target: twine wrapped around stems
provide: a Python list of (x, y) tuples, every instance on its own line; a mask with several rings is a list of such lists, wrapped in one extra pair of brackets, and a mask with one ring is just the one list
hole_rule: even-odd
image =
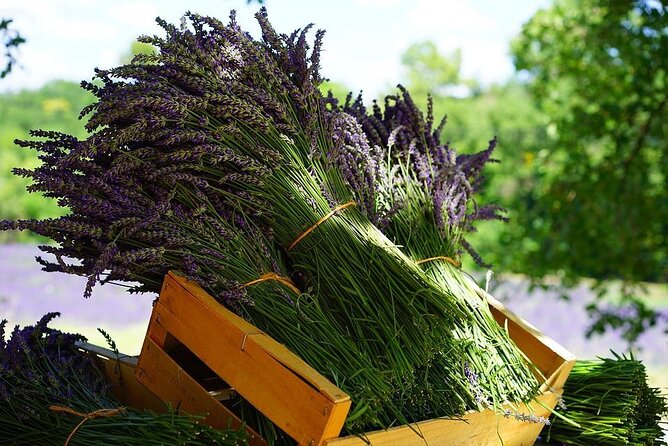
[(423, 259), (416, 261), (417, 265), (437, 260), (443, 260), (448, 262), (452, 264), (453, 266), (458, 267), (461, 265), (461, 262), (455, 260), (450, 257), (444, 256), (434, 256), (436, 257), (432, 257)]
[(267, 272), (261, 276), (257, 279), (246, 283), (242, 285), (244, 288), (259, 283), (269, 280), (273, 280), (278, 282), (284, 285), (293, 291), (300, 296), (301, 292), (296, 286), (292, 280), (287, 277), (281, 276), (273, 272)]
[(81, 422), (78, 423), (69, 435), (64, 444), (64, 446), (68, 446), (72, 438), (85, 422), (92, 419), (115, 416), (125, 411), (125, 407), (120, 407), (113, 409), (102, 409), (87, 413), (81, 413), (67, 407), (52, 405), (48, 409), (58, 412), (62, 412), (77, 416), (82, 418)]
[(291, 251), (299, 242), (314, 230), (320, 225), (332, 217), (340, 211), (357, 204), (353, 201), (349, 201), (336, 207), (330, 212), (326, 215), (320, 219), (314, 224), (293, 241), (287, 249), (287, 251)]

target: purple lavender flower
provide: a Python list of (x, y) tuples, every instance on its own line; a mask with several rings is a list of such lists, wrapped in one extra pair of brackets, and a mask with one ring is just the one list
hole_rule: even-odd
[(489, 399), (485, 396), (480, 386), (478, 375), (475, 371), (471, 369), (469, 364), (467, 361), (464, 365), (464, 372), (466, 377), (469, 382), (470, 387), (474, 394), (476, 402), (484, 407), (486, 407), (490, 405)]
[[(476, 221), (497, 219), (506, 220), (503, 216), (504, 209), (496, 205), (477, 206), (475, 197), (484, 179), (482, 171), (487, 162), (496, 162), (490, 157), (496, 145), (496, 139), (491, 140), (487, 149), (471, 155), (457, 155), (451, 146), (441, 143), (441, 133), (445, 124), (445, 118), (434, 127), (433, 104), (429, 97), (426, 117), (417, 107), (406, 89), (399, 85), (400, 95), (385, 97), (384, 111), (374, 102), (371, 112), (367, 111), (359, 95), (355, 101), (350, 94), (345, 103), (341, 104), (330, 95), (327, 101), (333, 110), (347, 113), (354, 117), (367, 138), (363, 143), (360, 137), (351, 140), (340, 148), (349, 152), (341, 154), (335, 151), (331, 156), (341, 165), (344, 176), (362, 202), (366, 203), (370, 197), (382, 195), (393, 197), (396, 193), (391, 189), (405, 187), (408, 181), (419, 184), (422, 190), (431, 200), (428, 211), (433, 212), (433, 219), (442, 234), (448, 234), (481, 265), (486, 265), (472, 247), (460, 236), (454, 236), (459, 232), (474, 232)], [(392, 163), (408, 167), (407, 176), (397, 181), (388, 176), (391, 185), (378, 181), (364, 183), (353, 175), (371, 176), (348, 158), (364, 155), (368, 167), (383, 166), (388, 152)], [(376, 216), (366, 204), (360, 208), (372, 219)]]

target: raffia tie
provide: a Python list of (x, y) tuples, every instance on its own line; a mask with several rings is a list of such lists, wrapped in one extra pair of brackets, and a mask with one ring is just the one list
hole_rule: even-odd
[(328, 214), (323, 217), (314, 224), (293, 241), (291, 245), (287, 249), (288, 251), (292, 250), (299, 242), (314, 230), (320, 225), (332, 217), (339, 212), (349, 207), (357, 205), (354, 201), (351, 201), (340, 205), (331, 210)]
[(432, 257), (416, 261), (418, 265), (420, 264), (429, 262), (437, 260), (442, 260), (446, 261), (450, 263), (456, 267), (460, 267), (461, 263), (449, 257), (445, 256), (434, 256), (436, 257)]
[(273, 272), (269, 272), (264, 274), (259, 278), (241, 285), (245, 287), (251, 286), (255, 284), (270, 280), (273, 280), (279, 282), (293, 291), (298, 295), (302, 294), (301, 293), (292, 280), (287, 277), (281, 276)]
[(120, 407), (113, 409), (102, 409), (88, 413), (84, 413), (78, 412), (70, 408), (61, 406), (52, 405), (48, 409), (58, 412), (63, 412), (82, 418), (81, 422), (78, 423), (69, 435), (64, 444), (64, 446), (68, 446), (71, 440), (76, 433), (86, 421), (98, 418), (111, 417), (115, 416), (125, 411), (126, 407)]

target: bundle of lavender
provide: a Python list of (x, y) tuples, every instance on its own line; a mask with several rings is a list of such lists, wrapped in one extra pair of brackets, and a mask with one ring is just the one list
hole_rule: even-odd
[(313, 51), (308, 52), (307, 29), (289, 35), (277, 35), (263, 11), (257, 15), (263, 34), (263, 41), (255, 41), (237, 26), (233, 15), (228, 26), (214, 19), (188, 14), (181, 29), (159, 20), (168, 36), (141, 39), (159, 48), (159, 54), (138, 56), (131, 64), (96, 74), (98, 82), (84, 84), (99, 100), (82, 114), (91, 114), (87, 127), (92, 134), (84, 141), (51, 132), (34, 132), (47, 140), (18, 142), (41, 152), (42, 167), (16, 172), (34, 180), (30, 189), (58, 199), (71, 213), (57, 220), (2, 222), (0, 229), (28, 229), (57, 241), (58, 245), (41, 248), (57, 257), (55, 263), (40, 259), (45, 269), (88, 276), (87, 297), (97, 282), (139, 281), (132, 291), (157, 291), (167, 269), (179, 270), (206, 287), (210, 293), (289, 347), (353, 397), (354, 406), (345, 426), (349, 433), (432, 417), (461, 415), (465, 410), (484, 407), (466, 371), (488, 354), (486, 348), (452, 335), (456, 320), (475, 318), (449, 291), (437, 285), (363, 214), (340, 170), (327, 158), (342, 135), (318, 90), (318, 60), (322, 34), (318, 32)]
[(49, 313), (33, 326), (16, 327), (6, 342), (5, 337), (6, 319), (0, 323), (0, 434), (4, 444), (19, 446), (75, 444), (83, 446), (104, 444), (131, 445), (175, 445), (188, 446), (211, 445), (230, 446), (247, 444), (245, 431), (217, 430), (199, 423), (200, 417), (179, 415), (172, 412), (160, 414), (123, 407), (109, 394), (110, 385), (90, 357), (79, 350), (75, 343), (85, 340), (82, 336), (61, 332), (47, 326), (58, 313)]
[[(330, 96), (329, 103), (332, 109), (339, 112), (336, 116), (337, 124), (347, 129), (329, 159), (341, 169), (367, 216), (414, 261), (422, 266), (430, 280), (440, 288), (451, 291), (462, 313), (470, 316), (456, 320), (453, 331), (455, 337), (466, 342), (464, 368), (477, 401), (483, 406), (497, 407), (507, 401), (529, 401), (533, 396), (538, 384), (524, 355), (495, 320), (488, 305), (458, 268), (462, 251), (467, 250), (480, 265), (484, 262), (464, 238), (465, 234), (475, 230), (475, 221), (496, 219), (503, 220), (502, 209), (495, 205), (479, 205), (475, 198), (483, 180), (482, 171), (497, 143), (493, 139), (486, 150), (472, 155), (457, 155), (449, 145), (441, 143), (441, 133), (445, 124), (445, 118), (435, 127), (430, 97), (426, 116), (417, 108), (407, 90), (400, 86), (400, 95), (386, 97), (384, 111), (376, 104), (370, 113), (364, 107), (361, 95), (353, 102), (350, 94), (343, 105)], [(485, 349), (488, 354), (481, 357), (478, 349)]]
[(555, 417), (551, 426), (543, 428), (542, 436), (549, 441), (575, 446), (604, 445), (665, 445), (661, 417), (668, 415), (668, 400), (659, 390), (648, 385), (646, 369), (642, 362), (631, 357), (621, 356), (613, 353), (614, 358), (603, 358), (595, 360), (577, 361), (564, 388), (563, 409), (561, 413), (577, 424), (569, 424)]

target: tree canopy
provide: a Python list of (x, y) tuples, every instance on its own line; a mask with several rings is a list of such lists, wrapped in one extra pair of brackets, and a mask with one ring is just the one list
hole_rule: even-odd
[[(549, 118), (555, 141), (545, 146), (549, 153), (544, 159), (543, 173), (534, 188), (522, 192), (526, 207), (522, 238), (535, 241), (527, 259), (530, 273), (537, 276), (558, 272), (567, 280), (584, 276), (599, 279), (619, 279), (630, 285), (642, 281), (665, 282), (668, 278), (668, 207), (666, 176), (668, 169), (668, 6), (656, 1), (557, 0), (552, 7), (538, 12), (526, 23), (512, 46), (516, 68), (528, 74), (528, 84), (538, 106)], [(633, 302), (638, 315), (651, 324), (657, 319), (637, 299)], [(620, 325), (621, 321), (609, 312), (604, 323)], [(634, 287), (626, 288), (626, 298), (633, 298)]]
[(527, 236), (542, 240), (533, 254), (540, 258), (540, 274), (562, 269), (569, 274), (599, 278), (617, 278), (630, 281), (664, 281), (668, 279), (668, 201), (666, 195), (668, 108), (668, 8), (657, 2), (624, 2), (559, 0), (551, 9), (539, 11), (525, 26), (513, 45), (516, 67), (529, 73), (529, 86), (540, 107), (549, 117), (556, 139), (545, 162), (549, 164), (549, 174), (534, 192), (535, 204), (531, 208), (532, 222), (527, 222)]

